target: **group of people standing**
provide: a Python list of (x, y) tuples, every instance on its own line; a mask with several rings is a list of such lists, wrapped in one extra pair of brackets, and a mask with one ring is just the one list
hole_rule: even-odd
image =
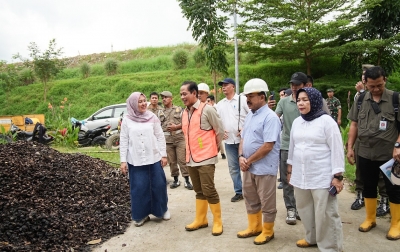
[[(212, 235), (223, 234), (220, 199), (214, 183), (215, 167), (223, 140), (235, 194), (230, 201), (235, 202), (244, 199), (249, 227), (237, 233), (237, 237), (244, 238), (255, 236), (254, 243), (258, 245), (267, 243), (274, 238), (274, 224), (277, 212), (275, 183), (279, 167), (283, 190), (283, 196), (287, 210), (286, 224), (293, 225), (301, 218), (306, 236), (295, 243), (299, 247), (317, 246), (322, 251), (343, 251), (343, 234), (336, 195), (343, 191), (344, 156), (343, 143), (338, 124), (331, 116), (325, 100), (317, 89), (313, 88), (305, 74), (299, 71), (292, 75), (289, 82), (291, 93), (276, 102), (268, 99), (268, 84), (262, 79), (251, 79), (244, 86), (244, 95), (237, 95), (235, 81), (229, 77), (219, 82), (225, 97), (214, 107), (205, 82), (198, 85), (192, 81), (183, 82), (180, 89), (180, 96), (185, 108), (172, 106), (172, 94), (168, 91), (161, 92), (164, 109), (151, 104), (147, 110), (145, 94), (134, 92), (127, 100), (128, 114), (122, 126), (120, 143), (121, 169), (124, 174), (128, 171), (131, 191), (132, 218), (137, 227), (149, 220), (149, 214), (167, 220), (171, 218), (167, 205), (166, 180), (163, 168), (169, 161), (174, 182), (169, 187), (174, 188), (179, 186), (179, 167), (185, 180), (185, 188), (195, 190), (196, 212), (194, 221), (184, 227), (188, 232), (208, 227), (207, 211), (209, 206), (213, 216)], [(364, 181), (364, 193), (367, 216), (366, 220), (360, 227), (360, 231), (365, 232), (376, 226), (375, 214), (376, 206), (376, 188), (379, 175), (379, 165), (393, 157), (400, 162), (400, 148), (393, 147), (395, 142), (400, 142), (395, 125), (396, 120), (389, 109), (390, 91), (385, 89), (386, 76), (380, 67), (364, 74), (369, 92), (362, 104), (372, 99), (381, 107), (383, 114), (368, 116), (369, 105), (363, 105), (360, 111), (353, 107), (349, 116), (351, 123), (347, 154), (349, 161), (354, 162), (353, 146), (356, 138), (360, 141), (357, 158)], [(391, 208), (397, 210), (392, 215), (392, 222), (387, 239), (400, 239), (400, 186), (393, 185), (386, 179), (386, 186)], [(361, 125), (368, 126), (368, 119), (378, 116), (386, 119), (386, 129), (371, 133)], [(374, 155), (371, 146), (377, 148), (380, 143), (387, 148)], [(276, 104), (276, 111), (271, 110)]]

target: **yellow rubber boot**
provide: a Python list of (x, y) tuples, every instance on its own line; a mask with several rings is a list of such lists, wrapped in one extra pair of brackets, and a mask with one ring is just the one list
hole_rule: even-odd
[(390, 240), (395, 240), (400, 239), (400, 204), (395, 204), (390, 202), (391, 223), (391, 225), (386, 237)]
[(188, 231), (192, 231), (202, 228), (208, 227), (207, 213), (208, 209), (208, 201), (206, 200), (202, 200), (196, 199), (196, 213), (195, 220), (190, 224), (185, 226), (185, 229)]
[(213, 215), (213, 222), (212, 235), (217, 236), (222, 234), (223, 232), (223, 228), (221, 216), (221, 208), (220, 203), (216, 203), (218, 204), (209, 204), (211, 211)]
[(248, 214), (248, 228), (244, 230), (237, 233), (237, 237), (240, 238), (245, 238), (253, 236), (258, 236), (262, 231), (262, 214), (260, 210), (258, 213), (254, 214)]
[(369, 231), (376, 226), (376, 215), (377, 199), (375, 198), (364, 198), (366, 213), (366, 218), (363, 223), (359, 226), (359, 231), (363, 232), (367, 232)]
[(305, 239), (300, 239), (302, 240), (298, 240), (296, 243), (297, 246), (303, 248), (311, 247), (313, 246), (317, 246), (317, 244), (312, 244), (308, 243)]
[(274, 230), (273, 232), (274, 223), (265, 223), (267, 222), (263, 223), (262, 232), (262, 233), (255, 238), (254, 243), (254, 244), (259, 245), (264, 244), (268, 242), (274, 238)]

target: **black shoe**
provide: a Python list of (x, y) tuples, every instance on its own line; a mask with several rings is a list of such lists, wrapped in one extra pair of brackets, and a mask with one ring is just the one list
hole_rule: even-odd
[(189, 190), (193, 190), (193, 187), (189, 181), (185, 181), (184, 186), (186, 188)]
[(377, 206), (376, 215), (378, 217), (382, 217), (389, 213), (390, 211), (390, 206), (387, 197), (382, 197), (382, 195), (379, 204), (378, 208)]
[(279, 189), (283, 189), (283, 183), (281, 181), (277, 188)]
[(222, 159), (226, 159), (226, 155), (225, 154), (221, 154)]
[(237, 202), (243, 199), (243, 195), (241, 194), (235, 194), (235, 196), (231, 198), (231, 202)]
[(180, 186), (180, 184), (179, 180), (174, 180), (172, 184), (170, 186), (171, 189), (174, 189)]
[(355, 201), (351, 206), (351, 209), (354, 210), (358, 210), (365, 206), (364, 199), (362, 195), (362, 192), (360, 191), (357, 192), (357, 197)]
[(296, 219), (300, 221), (301, 221), (301, 219), (298, 213), (297, 208), (296, 211)]

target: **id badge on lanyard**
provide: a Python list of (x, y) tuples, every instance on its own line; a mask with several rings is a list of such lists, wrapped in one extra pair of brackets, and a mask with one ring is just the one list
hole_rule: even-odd
[(387, 122), (386, 118), (382, 117), (382, 119), (380, 121), (379, 126), (379, 130), (382, 131), (386, 131), (387, 127)]

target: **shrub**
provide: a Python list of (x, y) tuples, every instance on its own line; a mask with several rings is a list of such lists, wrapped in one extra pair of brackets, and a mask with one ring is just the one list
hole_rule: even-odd
[(109, 75), (115, 75), (117, 72), (119, 64), (118, 61), (117, 61), (113, 59), (108, 59), (105, 63), (104, 68), (108, 76)]
[(81, 74), (84, 79), (89, 77), (91, 71), (91, 67), (90, 66), (87, 62), (83, 62), (80, 67)]
[(50, 115), (47, 119), (47, 127), (51, 132), (54, 138), (53, 144), (59, 146), (72, 147), (76, 147), (76, 143), (78, 136), (79, 128), (73, 128), (70, 122), (70, 109), (71, 105), (66, 97), (60, 101), (59, 105), (48, 103), (48, 108), (50, 111)]
[(175, 66), (176, 69), (183, 69), (187, 67), (188, 59), (189, 61), (188, 52), (184, 50), (178, 50), (174, 53), (173, 58), (173, 59)]
[(32, 70), (28, 68), (24, 68), (24, 69), (20, 71), (19, 75), (21, 83), (25, 84), (23, 85), (28, 85), (34, 83), (35, 77), (34, 79), (34, 74)]
[(205, 64), (206, 60), (206, 56), (205, 52), (201, 48), (197, 48), (194, 53), (193, 58), (195, 62), (197, 67), (203, 66)]

